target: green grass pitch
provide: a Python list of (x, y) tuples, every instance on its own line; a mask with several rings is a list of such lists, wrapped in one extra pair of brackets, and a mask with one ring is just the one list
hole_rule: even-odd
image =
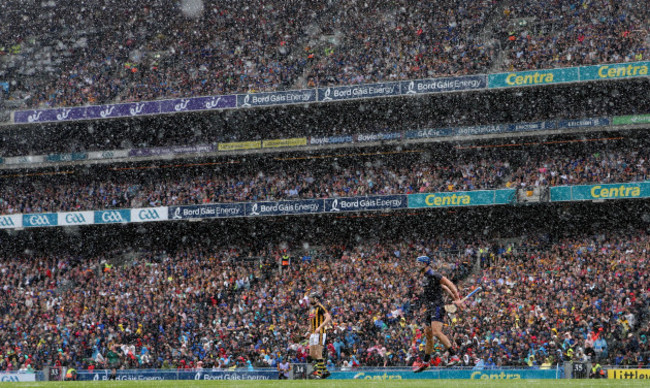
[(567, 380), (560, 380), (470, 380), (393, 380), (388, 381), (374, 380), (330, 380), (320, 381), (306, 380), (284, 381), (179, 381), (149, 381), (59, 382), (46, 382), (2, 383), (2, 387), (15, 387), (19, 388), (36, 387), (54, 388), (58, 387), (79, 388), (83, 387), (106, 388), (125, 388), (129, 387), (148, 388), (171, 388), (234, 387), (247, 388), (258, 387), (279, 388), (310, 387), (317, 388), (324, 387), (341, 388), (374, 387), (429, 388), (434, 387), (443, 388), (467, 388), (474, 387), (491, 388), (520, 387), (524, 386), (538, 388), (558, 388), (581, 387), (585, 388), (628, 387), (649, 387), (648, 382), (644, 380)]

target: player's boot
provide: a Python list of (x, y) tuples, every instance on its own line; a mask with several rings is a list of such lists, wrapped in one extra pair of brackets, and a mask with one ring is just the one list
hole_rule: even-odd
[(429, 368), (429, 362), (420, 362), (416, 361), (413, 365), (413, 372), (415, 373), (419, 373)]

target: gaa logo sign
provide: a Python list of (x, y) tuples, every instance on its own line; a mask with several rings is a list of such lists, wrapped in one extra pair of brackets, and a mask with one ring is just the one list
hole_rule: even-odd
[(107, 211), (95, 211), (95, 223), (98, 224), (123, 223), (130, 222), (130, 212), (127, 210), (111, 210)]
[(41, 214), (23, 215), (23, 222), (24, 226), (29, 227), (36, 227), (53, 226), (57, 226), (57, 218), (56, 214), (51, 214)]
[[(140, 208), (130, 209), (130, 221), (135, 222), (148, 222), (163, 221), (168, 220), (169, 216), (169, 211), (167, 207), (156, 207), (154, 208)], [(180, 212), (180, 208), (176, 208), (176, 212)], [(172, 219), (176, 219), (175, 214), (172, 217)], [(181, 218), (179, 214), (179, 219)]]
[(82, 224), (86, 223), (86, 220), (83, 214), (79, 213), (75, 214), (68, 214), (65, 216), (65, 220), (66, 224)]
[(12, 218), (10, 217), (5, 217), (0, 217), (0, 227), (6, 227), (4, 228), (14, 227), (16, 226)]
[(138, 212), (138, 216), (139, 220), (146, 221), (151, 221), (160, 220), (161, 218), (157, 211), (154, 209), (143, 209)]
[(112, 222), (124, 222), (124, 220), (119, 212), (114, 211), (112, 212), (104, 212), (101, 217), (102, 221), (107, 223)]
[(0, 382), (8, 382), (12, 383), (19, 382), (35, 382), (35, 374), (31, 373), (0, 373)]

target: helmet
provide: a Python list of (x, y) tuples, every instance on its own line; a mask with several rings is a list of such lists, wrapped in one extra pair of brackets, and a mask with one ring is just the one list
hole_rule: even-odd
[(321, 296), (319, 292), (318, 291), (314, 291), (309, 294), (309, 298), (312, 299), (320, 299)]
[(415, 260), (420, 263), (430, 264), (431, 263), (431, 259), (427, 256), (420, 256)]

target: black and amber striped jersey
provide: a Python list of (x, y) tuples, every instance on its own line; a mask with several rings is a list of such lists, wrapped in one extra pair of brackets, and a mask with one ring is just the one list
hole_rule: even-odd
[[(312, 333), (315, 333), (317, 328), (322, 325), (326, 318), (327, 310), (318, 302), (315, 306), (311, 307), (309, 313), (310, 329)], [(325, 329), (324, 326), (318, 333), (325, 333)]]

